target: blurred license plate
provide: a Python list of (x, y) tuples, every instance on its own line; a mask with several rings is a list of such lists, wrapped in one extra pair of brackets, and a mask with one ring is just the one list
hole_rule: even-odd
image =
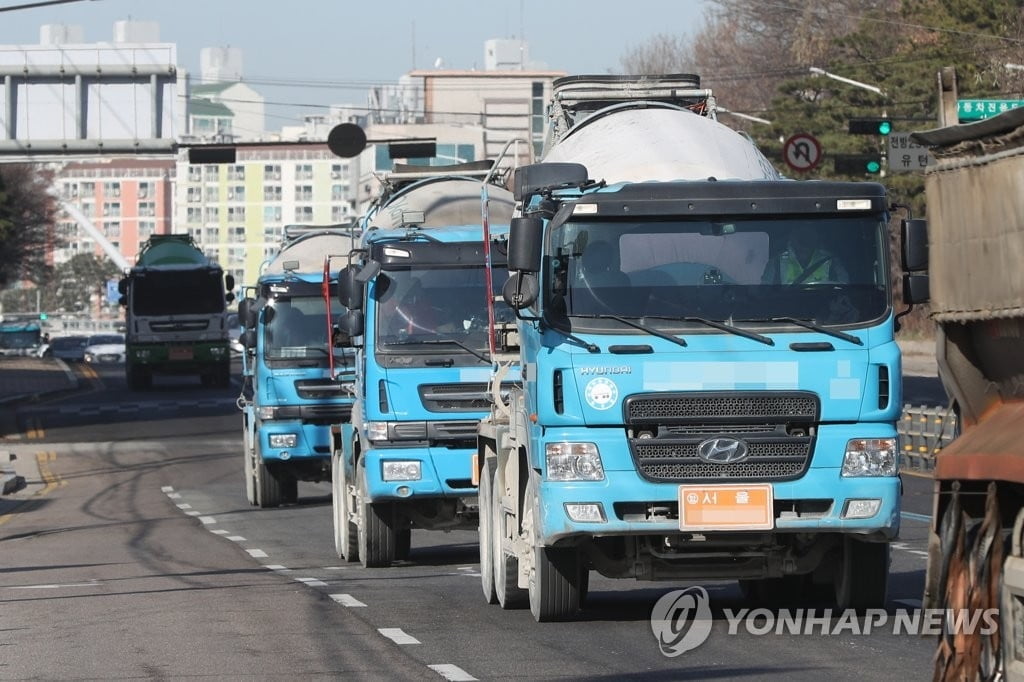
[(190, 347), (171, 347), (169, 353), (170, 360), (193, 360), (193, 349)]
[(773, 498), (771, 484), (749, 484), (745, 485), (680, 485), (679, 490), (679, 530), (690, 531), (713, 530), (769, 530), (774, 527)]

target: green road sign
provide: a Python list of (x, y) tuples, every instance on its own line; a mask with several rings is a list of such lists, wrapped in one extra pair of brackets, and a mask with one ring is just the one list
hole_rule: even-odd
[(1018, 107), (1024, 106), (1024, 100), (1011, 100), (979, 99), (977, 100), (957, 100), (957, 106), (958, 118), (960, 122), (973, 121), (992, 117)]

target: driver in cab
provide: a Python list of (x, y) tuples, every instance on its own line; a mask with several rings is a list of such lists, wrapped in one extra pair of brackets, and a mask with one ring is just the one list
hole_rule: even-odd
[(828, 283), (849, 283), (849, 277), (840, 260), (835, 254), (821, 245), (818, 231), (808, 225), (802, 225), (791, 231), (785, 249), (769, 260), (762, 278), (763, 284), (798, 285)]

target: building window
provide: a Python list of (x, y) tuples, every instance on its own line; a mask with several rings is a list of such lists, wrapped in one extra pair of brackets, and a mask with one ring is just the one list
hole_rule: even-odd
[(295, 222), (303, 224), (308, 224), (312, 222), (313, 218), (313, 206), (296, 206), (295, 211)]
[(205, 165), (205, 176), (207, 181), (214, 181), (219, 180), (219, 165)]
[(331, 223), (343, 223), (349, 220), (348, 205), (343, 205), (341, 206), (332, 206), (331, 211)]
[(187, 187), (187, 202), (192, 203), (197, 203), (201, 202), (202, 198), (202, 192), (201, 188), (197, 187)]
[(121, 214), (121, 207), (120, 202), (103, 202), (103, 217), (119, 217)]
[(272, 164), (264, 165), (264, 179), (269, 180), (281, 180), (281, 165)]
[(220, 240), (220, 231), (219, 227), (206, 227), (203, 232), (204, 236), (204, 241), (208, 244), (218, 243)]
[(296, 180), (313, 180), (313, 166), (310, 164), (300, 164), (296, 166)]
[(227, 179), (230, 181), (241, 181), (245, 179), (245, 167), (242, 165), (234, 165), (228, 166)]
[(215, 223), (219, 221), (219, 207), (214, 206), (209, 208), (209, 206), (205, 208), (205, 223)]
[(246, 238), (246, 231), (244, 226), (233, 226), (228, 228), (228, 238), (230, 242), (245, 242)]
[(311, 185), (295, 185), (295, 201), (313, 201), (313, 189)]
[(104, 221), (103, 226), (103, 235), (109, 239), (115, 239), (121, 237), (121, 223), (118, 221)]
[(264, 185), (264, 201), (282, 201), (282, 187), (278, 185)]
[(264, 206), (264, 223), (278, 223), (282, 222), (282, 207), (278, 206)]
[(155, 221), (139, 221), (138, 226), (138, 237), (141, 242), (147, 239), (155, 233), (156, 225)]
[(78, 196), (79, 188), (77, 183), (64, 183), (62, 190), (62, 198), (67, 199), (75, 198)]
[(245, 259), (245, 248), (228, 248), (228, 262), (232, 264), (243, 263)]
[(202, 228), (189, 228), (187, 231), (189, 236), (194, 240), (201, 243), (202, 235)]
[(339, 179), (343, 177), (343, 175), (347, 173), (347, 164), (332, 164), (330, 172), (332, 179)]
[(95, 193), (95, 182), (81, 182), (81, 196), (85, 197), (89, 196), (93, 196)]
[(148, 182), (142, 182), (138, 184), (138, 199), (146, 199), (155, 196), (153, 184)]
[(202, 212), (201, 208), (195, 207), (188, 207), (187, 210), (186, 219), (188, 223), (198, 223), (202, 221)]
[(219, 187), (215, 186), (210, 186), (205, 188), (205, 200), (208, 202), (219, 202)]
[(229, 201), (245, 201), (245, 189), (244, 185), (238, 185), (236, 186), (229, 187), (227, 196)]
[(237, 223), (245, 223), (245, 207), (229, 207), (227, 210), (227, 214), (228, 222)]
[(264, 241), (278, 241), (283, 235), (283, 228), (280, 226), (272, 226), (268, 225), (264, 227)]
[(344, 199), (344, 194), (345, 186), (338, 184), (336, 184), (331, 186), (331, 201), (340, 201)]
[(202, 179), (202, 168), (199, 166), (189, 166), (187, 179), (191, 182), (200, 182)]
[(103, 186), (104, 195), (107, 197), (120, 197), (121, 193), (121, 188), (119, 182), (105, 182)]
[(138, 216), (151, 217), (156, 216), (156, 206), (155, 202), (149, 201), (139, 202), (138, 207)]

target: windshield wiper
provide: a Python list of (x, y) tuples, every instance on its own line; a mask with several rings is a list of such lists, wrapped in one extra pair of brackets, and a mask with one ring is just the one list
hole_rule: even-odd
[(774, 342), (771, 338), (740, 328), (705, 318), (688, 316), (682, 316), (678, 317), (670, 316), (651, 315), (646, 317), (674, 321), (697, 322), (725, 332), (737, 335), (754, 340), (769, 346), (775, 346)]
[(651, 335), (667, 340), (681, 346), (686, 347), (687, 343), (683, 338), (672, 335), (636, 321), (637, 318), (630, 318), (609, 314), (573, 314), (572, 317), (577, 317), (587, 319), (612, 319), (626, 325), (646, 332)]
[(399, 346), (438, 345), (450, 344), (455, 345), (465, 350), (485, 362), (491, 363), (490, 358), (483, 353), (461, 342), (454, 339), (429, 339), (417, 341), (407, 341), (384, 343), (383, 345), (390, 347)]
[(785, 322), (843, 340), (858, 345), (863, 345), (863, 340), (853, 335), (841, 331), (830, 329), (816, 323), (812, 320), (807, 320), (791, 317), (775, 317), (771, 318), (763, 318), (744, 320), (751, 322), (770, 322), (774, 323)]

